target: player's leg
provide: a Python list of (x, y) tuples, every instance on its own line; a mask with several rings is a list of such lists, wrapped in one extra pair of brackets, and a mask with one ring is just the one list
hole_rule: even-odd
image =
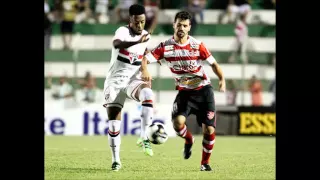
[(210, 171), (212, 170), (209, 164), (210, 157), (215, 143), (215, 134), (216, 120), (214, 98), (213, 91), (211, 87), (210, 88), (206, 88), (204, 93), (203, 94), (207, 100), (207, 102), (205, 102), (201, 103), (200, 107), (200, 111), (196, 114), (199, 125), (202, 125), (203, 134), (203, 138), (202, 145), (203, 146), (202, 151), (201, 167), (200, 168), (201, 171)]
[(240, 53), (241, 61), (245, 63), (248, 63), (247, 48), (247, 44), (248, 40), (247, 37), (245, 37), (242, 42), (241, 44), (240, 51), (241, 51)]
[(117, 107), (107, 107), (108, 117), (109, 121), (108, 122), (109, 127), (108, 132), (108, 139), (112, 154), (112, 170), (117, 171), (121, 168), (120, 153), (121, 137), (120, 137), (121, 117), (121, 108)]
[(112, 155), (112, 169), (113, 171), (117, 171), (121, 168), (120, 151), (121, 139), (120, 135), (121, 121), (121, 110), (123, 106), (126, 96), (126, 95), (119, 90), (112, 87), (106, 87), (104, 91), (105, 98), (106, 102), (105, 101), (104, 107), (106, 107), (108, 115), (108, 140), (110, 147)]
[(175, 99), (173, 107), (172, 114), (173, 127), (176, 132), (176, 134), (182, 138), (186, 139), (185, 140), (183, 155), (185, 159), (189, 159), (192, 153), (191, 149), (194, 142), (194, 138), (190, 131), (189, 132), (185, 123), (191, 109), (188, 105), (188, 97), (185, 93), (179, 92)]
[[(203, 146), (202, 153), (202, 157), (200, 170), (203, 171), (210, 171), (212, 170), (209, 164), (210, 157), (215, 143), (215, 128), (213, 125), (209, 125), (206, 123), (207, 124), (202, 124), (203, 133), (203, 137), (202, 146)], [(215, 112), (211, 112), (209, 113), (213, 113)], [(210, 121), (214, 121), (216, 120), (212, 120)], [(214, 117), (213, 119), (215, 119)]]
[(148, 84), (141, 84), (138, 89), (135, 95), (136, 98), (139, 98), (140, 101), (142, 106), (141, 115), (141, 127), (140, 140), (142, 140), (142, 143), (139, 143), (139, 139), (137, 144), (141, 144), (145, 153), (150, 156), (153, 156), (153, 152), (151, 146), (151, 144), (148, 139), (146, 135), (146, 131), (147, 127), (151, 125), (153, 118), (154, 111), (153, 106), (154, 95), (153, 92)]
[(137, 142), (138, 146), (143, 148), (143, 151), (148, 155), (153, 157), (153, 153), (151, 145), (146, 135), (146, 130), (149, 125), (151, 125), (153, 117), (154, 112), (153, 109), (153, 105), (154, 95), (149, 84), (143, 81), (137, 79), (130, 82), (128, 87), (126, 91), (128, 97), (139, 102), (141, 102), (142, 107), (141, 114), (141, 126), (140, 137)]
[(236, 61), (236, 59), (239, 53), (240, 41), (239, 43), (238, 39), (235, 39), (235, 40), (232, 46), (234, 49), (235, 50), (232, 50), (231, 54), (228, 60), (229, 63), (235, 63)]

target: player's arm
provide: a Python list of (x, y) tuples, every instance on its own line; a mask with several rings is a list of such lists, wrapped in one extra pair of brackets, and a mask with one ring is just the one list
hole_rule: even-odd
[(140, 71), (142, 72), (142, 74), (141, 78), (145, 81), (151, 81), (152, 79), (152, 78), (148, 70), (147, 65), (147, 64), (155, 62), (157, 62), (161, 65), (160, 61), (163, 57), (164, 48), (163, 47), (163, 43), (160, 43), (157, 47), (150, 52), (146, 53), (146, 55), (144, 55), (143, 59), (142, 59)]
[(161, 64), (160, 60), (163, 59), (164, 55), (164, 47), (163, 43), (160, 43), (159, 45), (150, 52), (146, 53), (146, 55), (144, 56), (146, 59), (148, 64), (151, 63), (157, 62), (158, 63), (161, 65)]
[(147, 67), (148, 61), (145, 57), (146, 56), (144, 56), (141, 62), (141, 65), (140, 70), (142, 73), (141, 77), (143, 81), (151, 81), (152, 79), (151, 74), (149, 72)]
[(199, 47), (200, 53), (200, 57), (202, 60), (206, 60), (210, 65), (213, 71), (217, 76), (219, 79), (219, 90), (223, 92), (225, 92), (225, 80), (223, 72), (220, 66), (213, 56), (212, 56), (211, 52), (207, 49), (203, 43), (201, 43)]
[[(225, 92), (225, 80), (223, 72), (219, 64), (214, 60), (214, 61), (211, 65), (211, 67), (214, 73), (218, 76), (219, 80), (219, 87), (220, 91)], [(212, 55), (210, 56), (214, 59)]]
[(125, 41), (125, 39), (124, 39), (126, 34), (129, 34), (129, 29), (125, 27), (120, 27), (116, 32), (114, 37), (113, 38), (113, 45), (115, 49), (121, 49), (128, 48), (139, 43), (142, 43), (148, 41), (150, 37), (149, 38), (149, 34), (146, 34), (142, 36), (139, 40), (135, 41)]

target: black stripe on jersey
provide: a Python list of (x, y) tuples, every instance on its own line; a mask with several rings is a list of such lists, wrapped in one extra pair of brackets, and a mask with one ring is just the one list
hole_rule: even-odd
[(119, 61), (133, 65), (140, 66), (141, 65), (141, 61), (135, 61), (135, 62), (131, 64), (130, 62), (131, 61), (118, 55), (117, 57), (117, 61), (118, 59)]

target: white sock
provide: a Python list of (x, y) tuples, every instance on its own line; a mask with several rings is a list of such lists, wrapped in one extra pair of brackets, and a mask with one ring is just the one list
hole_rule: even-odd
[(120, 148), (121, 140), (120, 133), (121, 121), (119, 120), (109, 120), (108, 139), (112, 154), (112, 162), (119, 162), (120, 164)]
[(146, 131), (147, 127), (151, 125), (153, 116), (153, 107), (150, 107), (142, 105), (141, 120), (141, 131), (140, 136), (143, 140), (147, 140)]
[(154, 112), (153, 109), (153, 93), (151, 89), (149, 88), (143, 88), (140, 92), (139, 98), (142, 103), (141, 118), (141, 129), (140, 138), (147, 140), (146, 132), (146, 128), (151, 125), (153, 117)]

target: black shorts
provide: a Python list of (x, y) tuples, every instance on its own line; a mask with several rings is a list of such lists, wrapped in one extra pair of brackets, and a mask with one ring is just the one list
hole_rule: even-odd
[(72, 34), (74, 29), (74, 22), (72, 21), (62, 21), (60, 25), (60, 29), (61, 33), (67, 33)]
[(197, 91), (179, 91), (174, 102), (173, 106), (172, 115), (172, 119), (173, 119), (179, 115), (183, 115), (187, 118), (190, 114), (192, 114), (196, 115), (197, 121), (199, 126), (201, 127), (202, 123), (208, 126), (211, 126), (216, 127), (215, 109), (215, 105), (213, 89), (210, 84)]

